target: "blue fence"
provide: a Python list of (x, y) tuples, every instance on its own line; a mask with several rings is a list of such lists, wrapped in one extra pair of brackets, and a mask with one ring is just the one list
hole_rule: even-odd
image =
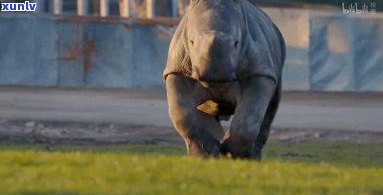
[[(142, 88), (158, 88), (163, 86), (162, 71), (166, 61), (168, 46), (177, 21), (168, 19), (124, 19), (117, 17), (92, 17), (35, 15), (4, 15), (0, 16), (0, 84), (4, 84), (48, 86), (86, 86), (109, 87)], [(287, 41), (287, 59), (284, 71), (284, 90), (359, 91), (383, 91), (383, 17), (378, 14), (369, 17), (361, 16), (347, 16), (339, 14), (323, 14), (304, 12), (300, 10), (267, 10), (281, 29)]]
[(26, 17), (20, 16), (16, 17), (0, 17), (0, 35), (3, 39), (0, 44), (0, 84), (7, 84), (57, 86), (94, 86), (140, 88), (160, 87), (163, 83), (161, 73), (166, 59), (168, 46), (170, 39), (170, 29), (158, 22), (154, 25), (147, 22), (136, 20), (109, 19), (93, 21), (82, 18)]
[(344, 15), (313, 15), (310, 19), (310, 45), (309, 50), (310, 88), (314, 90), (357, 91), (383, 91), (383, 18), (374, 16), (366, 17), (347, 17)]

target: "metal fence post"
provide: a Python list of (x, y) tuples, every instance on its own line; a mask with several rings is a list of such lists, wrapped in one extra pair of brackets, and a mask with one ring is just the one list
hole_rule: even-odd
[(109, 16), (109, 0), (100, 0), (100, 16), (105, 17), (105, 16)]
[(62, 6), (63, 8), (62, 0), (53, 0), (53, 13), (56, 15), (58, 15), (62, 13)]
[(88, 0), (77, 0), (77, 13), (79, 16), (83, 16), (88, 14), (89, 8), (88, 10), (89, 4)]
[(132, 13), (130, 12), (132, 11), (131, 8), (131, 0), (119, 0), (119, 4), (120, 14), (121, 17), (131, 17)]
[(155, 0), (147, 0), (146, 5), (147, 3), (147, 10), (146, 8), (147, 12), (147, 18), (154, 18), (155, 16)]

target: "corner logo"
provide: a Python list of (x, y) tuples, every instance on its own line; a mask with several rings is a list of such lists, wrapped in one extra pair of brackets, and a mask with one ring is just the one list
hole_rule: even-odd
[(376, 12), (376, 2), (371, 2), (368, 4), (364, 4), (366, 3), (361, 4), (361, 5), (357, 3), (352, 3), (347, 5), (344, 3), (342, 3), (343, 14), (367, 14), (375, 14)]
[(0, 3), (1, 7), (0, 11), (9, 12), (32, 12), (36, 11), (37, 5), (37, 3), (31, 3), (28, 1), (27, 1), (23, 3)]

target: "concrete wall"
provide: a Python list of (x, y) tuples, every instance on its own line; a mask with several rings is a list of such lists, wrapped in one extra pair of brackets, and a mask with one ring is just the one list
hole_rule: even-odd
[[(0, 36), (2, 40), (0, 44), (0, 84), (40, 85), (47, 86), (88, 86), (111, 87), (144, 88), (157, 88), (163, 86), (161, 74), (166, 60), (168, 45), (177, 22), (166, 20), (125, 20), (117, 18), (68, 17), (36, 16), (18, 16), (0, 15)], [(287, 57), (283, 79), (283, 90), (320, 90), (383, 91), (383, 84), (382, 53), (383, 17), (377, 14), (372, 17), (359, 16), (351, 17), (339, 14), (319, 13), (299, 9), (278, 9), (266, 8), (265, 10), (273, 19), (282, 32), (287, 42)]]
[(271, 17), (282, 33), (285, 39), (287, 48), (287, 57), (286, 59), (283, 77), (283, 89), (288, 90), (309, 90), (310, 87), (309, 82), (309, 61), (308, 57), (309, 37), (309, 11), (300, 9), (289, 9), (267, 8), (262, 9)]
[(0, 84), (7, 84), (57, 86), (90, 86), (113, 87), (144, 88), (158, 87), (162, 86), (162, 70), (166, 60), (168, 45), (171, 37), (170, 30), (159, 22), (155, 25), (130, 20), (108, 19), (90, 20), (78, 18), (28, 17), (24, 16), (6, 17), (1, 16), (0, 21), (0, 36), (2, 40), (0, 44)]
[(356, 16), (352, 17), (341, 14), (336, 15), (332, 14), (323, 14), (317, 13), (310, 16), (310, 46), (309, 51), (310, 85), (310, 89), (324, 91), (383, 91), (383, 15), (372, 15)]
[(270, 15), (270, 16), (280, 29), (286, 39), (287, 47), (287, 58), (284, 71), (284, 76), (283, 90), (307, 90), (330, 91), (383, 91), (383, 14), (363, 14), (345, 15), (340, 12), (320, 12), (298, 9), (283, 9), (267, 8), (263, 10)]

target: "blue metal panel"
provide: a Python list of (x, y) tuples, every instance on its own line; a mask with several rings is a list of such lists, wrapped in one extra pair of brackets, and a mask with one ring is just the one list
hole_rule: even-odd
[(0, 19), (0, 35), (1, 39), (0, 46), (0, 83), (9, 84), (42, 85), (56, 85), (58, 76), (56, 56), (57, 52), (55, 41), (56, 40), (54, 23), (52, 20), (40, 19), (32, 17), (31, 18), (21, 17), (16, 17), (14, 18), (10, 18)]

